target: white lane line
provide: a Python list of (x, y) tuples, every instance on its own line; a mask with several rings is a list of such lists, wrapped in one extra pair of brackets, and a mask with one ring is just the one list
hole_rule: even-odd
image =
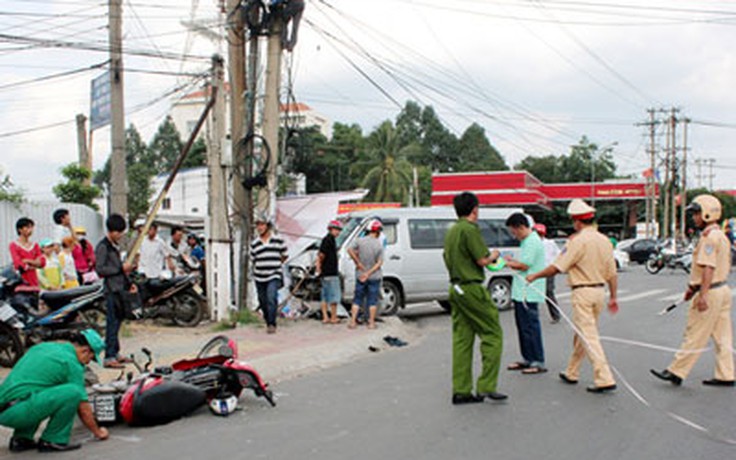
[(669, 302), (673, 301), (680, 300), (684, 297), (684, 291), (683, 293), (679, 293), (664, 297), (660, 299), (664, 302)]
[[(562, 293), (556, 294), (557, 299), (562, 298), (567, 298), (571, 296), (572, 292), (573, 291), (567, 291)], [(626, 289), (619, 289), (618, 291), (618, 295), (619, 294), (630, 292), (630, 290)]]
[(654, 296), (669, 291), (666, 289), (654, 289), (623, 297), (618, 299), (619, 303), (629, 302), (631, 301)]

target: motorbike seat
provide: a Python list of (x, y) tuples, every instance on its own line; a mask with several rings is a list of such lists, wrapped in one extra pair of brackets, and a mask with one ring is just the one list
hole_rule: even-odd
[(40, 294), (40, 298), (50, 309), (55, 310), (60, 308), (74, 300), (85, 295), (93, 293), (97, 291), (102, 287), (98, 284), (57, 291), (45, 291)]
[(176, 276), (170, 279), (148, 279), (146, 282), (146, 287), (153, 291), (158, 292), (162, 291), (176, 285), (186, 278), (186, 276)]

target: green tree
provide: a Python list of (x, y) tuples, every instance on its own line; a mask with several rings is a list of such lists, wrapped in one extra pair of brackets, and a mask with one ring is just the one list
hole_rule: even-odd
[(465, 131), (460, 138), (458, 146), (458, 152), (459, 160), (455, 170), (460, 171), (490, 171), (507, 170), (509, 169), (500, 153), (493, 147), (487, 138), (484, 129), (476, 123), (472, 123)]
[(406, 158), (415, 148), (415, 144), (401, 145), (395, 129), (390, 121), (385, 121), (373, 132), (369, 136), (367, 140), (367, 149), (368, 157), (367, 161), (358, 162), (353, 166), (367, 172), (361, 185), (370, 190), (365, 200), (380, 202), (396, 202), (407, 203), (411, 181), (411, 165)]
[(152, 158), (152, 166), (155, 174), (168, 172), (172, 169), (183, 147), (183, 143), (171, 116), (167, 116), (160, 125), (149, 145), (148, 150)]
[(600, 149), (597, 144), (591, 142), (584, 135), (577, 144), (571, 147), (570, 154), (558, 156), (550, 155), (540, 157), (528, 156), (514, 167), (518, 170), (526, 170), (542, 181), (548, 183), (566, 183), (589, 182), (593, 180), (599, 182), (616, 177), (616, 166), (612, 156), (612, 148)]
[(206, 166), (207, 164), (207, 150), (206, 143), (203, 137), (199, 137), (192, 145), (182, 164), (182, 168), (190, 168)]
[(71, 203), (78, 203), (86, 205), (96, 210), (100, 208), (92, 201), (102, 195), (101, 189), (95, 185), (87, 185), (87, 181), (91, 179), (92, 175), (91, 171), (75, 163), (71, 163), (60, 170), (62, 175), (68, 181), (57, 184), (52, 188), (53, 192), (62, 202)]
[(19, 204), (24, 201), (24, 195), (23, 191), (15, 186), (12, 181), (9, 175), (4, 175), (2, 169), (0, 169), (0, 201), (10, 202), (12, 203)]
[(558, 157), (551, 155), (538, 157), (534, 156), (528, 156), (516, 165), (514, 169), (527, 171), (536, 177), (541, 181), (545, 183), (549, 183), (562, 182), (561, 175), (559, 170), (560, 164)]

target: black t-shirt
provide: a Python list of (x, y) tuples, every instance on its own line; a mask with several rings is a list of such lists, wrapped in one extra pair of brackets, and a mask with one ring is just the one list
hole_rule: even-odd
[(322, 262), (321, 276), (338, 276), (338, 267), (337, 248), (335, 239), (332, 234), (329, 234), (324, 237), (319, 248), (319, 252), (324, 254), (324, 258)]

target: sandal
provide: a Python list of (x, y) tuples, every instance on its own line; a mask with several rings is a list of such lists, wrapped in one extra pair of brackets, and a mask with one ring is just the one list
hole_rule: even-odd
[(522, 362), (516, 362), (507, 366), (507, 370), (513, 371), (517, 371), (524, 370), (529, 368), (529, 364)]
[(520, 372), (523, 374), (531, 375), (532, 374), (539, 374), (547, 372), (547, 369), (543, 367), (537, 366), (532, 366), (524, 369)]

